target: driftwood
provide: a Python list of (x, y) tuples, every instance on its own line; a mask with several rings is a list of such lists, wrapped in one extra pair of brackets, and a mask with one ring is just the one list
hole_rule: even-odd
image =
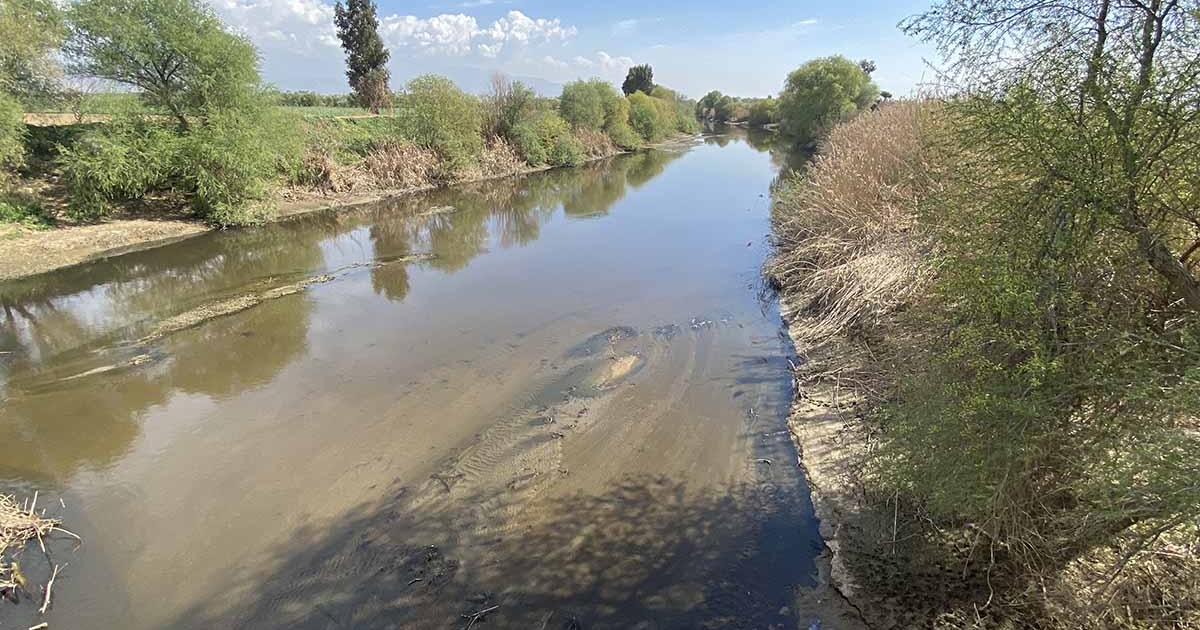
[(475, 623), (483, 619), (486, 615), (500, 608), (499, 604), (490, 607), (471, 614), (463, 614), (462, 618), (469, 620), (468, 624), (464, 630), (471, 630)]

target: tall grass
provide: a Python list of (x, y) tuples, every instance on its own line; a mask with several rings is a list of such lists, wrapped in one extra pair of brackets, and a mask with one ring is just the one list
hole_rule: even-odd
[(775, 254), (767, 265), (767, 272), (806, 331), (806, 336), (816, 342), (868, 325), (920, 292), (932, 275), (929, 262), (930, 238), (915, 229), (919, 203), (935, 187), (923, 142), (923, 129), (941, 110), (933, 103), (900, 102), (869, 112), (835, 128), (822, 143), (817, 157), (802, 176), (787, 183), (786, 189), (777, 193), (772, 215)]

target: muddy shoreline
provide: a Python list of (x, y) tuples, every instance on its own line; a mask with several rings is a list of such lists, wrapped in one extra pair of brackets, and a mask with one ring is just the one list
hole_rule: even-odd
[[(24, 278), (112, 257), (163, 246), (219, 229), (200, 220), (175, 213), (167, 213), (160, 218), (135, 217), (115, 218), (94, 224), (76, 225), (40, 231), (21, 231), (0, 241), (0, 281)], [(441, 186), (427, 186), (403, 189), (381, 189), (340, 193), (324, 193), (312, 190), (288, 189), (282, 191), (273, 216), (266, 220), (264, 226), (317, 212), (353, 208), (394, 198), (463, 185), (522, 176), (563, 167), (539, 166), (497, 175), (468, 179)], [(698, 136), (683, 135), (638, 150), (666, 149), (686, 145), (695, 140)], [(588, 159), (585, 164), (599, 162), (631, 151), (619, 151), (611, 154)], [(256, 229), (262, 226), (251, 226), (243, 229)]]

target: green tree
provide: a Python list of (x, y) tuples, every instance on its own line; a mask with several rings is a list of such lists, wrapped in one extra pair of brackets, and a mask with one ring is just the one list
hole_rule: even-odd
[(627, 75), (622, 85), (622, 90), (625, 95), (629, 96), (639, 91), (645, 94), (649, 95), (654, 88), (653, 77), (653, 71), (650, 65), (646, 64), (632, 66), (628, 71)]
[(386, 65), (390, 55), (378, 33), (378, 21), (375, 3), (371, 0), (348, 0), (345, 6), (339, 1), (335, 6), (335, 22), (339, 39), (346, 54), (347, 72), (349, 83), (360, 105), (376, 113), (388, 105), (390, 98), (388, 83), (390, 76)]
[(0, 90), (24, 100), (36, 99), (54, 92), (60, 73), (57, 61), (53, 54), (60, 44), (65, 33), (61, 9), (51, 0), (4, 0), (0, 5), (0, 64)]
[(257, 99), (259, 86), (257, 53), (248, 41), (227, 31), (206, 3), (196, 0), (80, 0), (68, 8), (70, 31), (65, 46), (73, 73), (106, 79), (137, 88), (152, 105), (161, 108), (174, 117), (181, 129), (189, 129), (191, 118), (203, 118), (220, 109), (243, 106)]
[(615, 96), (615, 91), (601, 80), (585, 81), (580, 80), (567, 83), (563, 88), (559, 100), (559, 111), (563, 119), (575, 127), (580, 128), (599, 130), (603, 127), (605, 120), (605, 96), (604, 89), (607, 88)]
[(436, 150), (445, 161), (447, 171), (441, 175), (451, 179), (458, 173), (474, 165), (477, 161), (483, 147), (482, 137), (483, 111), (479, 99), (462, 91), (450, 79), (436, 75), (423, 75), (412, 80), (409, 84), (405, 102), (407, 135), (419, 144)]
[(768, 124), (775, 122), (777, 114), (777, 108), (778, 102), (769, 96), (768, 98), (755, 101), (750, 107), (748, 120), (748, 124), (752, 127), (762, 127)]
[(485, 131), (491, 136), (511, 139), (512, 130), (517, 124), (532, 117), (537, 109), (537, 93), (519, 81), (513, 81), (501, 73), (495, 73), (491, 80), (491, 92), (484, 98), (484, 107), (486, 116)]
[(832, 125), (870, 107), (878, 99), (879, 90), (860, 65), (840, 56), (833, 56), (809, 61), (789, 75), (779, 99), (778, 110), (782, 131), (804, 145), (813, 143)]

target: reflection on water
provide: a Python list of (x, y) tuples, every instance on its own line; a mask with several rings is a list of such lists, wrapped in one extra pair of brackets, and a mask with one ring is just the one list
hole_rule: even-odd
[[(218, 320), (193, 330), (187, 345), (206, 351), (169, 352), (149, 368), (123, 370), (104, 379), (59, 380), (107, 366), (152, 349), (121, 347), (145, 334), (157, 321), (223, 297), (333, 269), (321, 244), (366, 229), (370, 243), (358, 263), (385, 262), (418, 253), (430, 255), (424, 262), (373, 265), (370, 270), (372, 289), (389, 300), (402, 301), (409, 291), (409, 265), (419, 263), (449, 274), (465, 268), (495, 237), (500, 247), (517, 247), (532, 242), (559, 208), (575, 219), (601, 216), (630, 189), (649, 181), (682, 153), (651, 150), (573, 169), (559, 169), (527, 177), (477, 183), (421, 195), (399, 197), (350, 212), (313, 214), (273, 228), (204, 235), (173, 246), (154, 249), (0, 285), (0, 302), (5, 324), (0, 330), (0, 389), (4, 396), (0, 425), (11, 447), (0, 465), (0, 479), (65, 479), (81, 465), (102, 466), (119, 456), (138, 433), (138, 414), (150, 406), (163, 404), (173, 391), (224, 398), (266, 382), (304, 350), (311, 303), (303, 296), (294, 297), (287, 308), (261, 308), (252, 325), (233, 320)], [(433, 207), (439, 212), (414, 218)]]
[[(736, 616), (760, 626), (782, 620), (788, 592), (808, 578), (813, 531), (802, 480), (792, 467), (763, 468), (755, 458), (795, 458), (781, 424), (791, 394), (775, 317), (762, 314), (753, 287), (766, 246), (767, 187), (791, 162), (773, 136), (735, 131), (706, 138), (692, 150), (645, 151), (587, 165), (412, 195), (343, 211), (311, 214), (260, 229), (215, 233), (0, 286), (0, 430), (6, 436), (0, 490), (67, 496), (69, 522), (89, 543), (74, 558), (47, 620), (57, 627), (337, 627), (312, 604), (319, 598), (336, 617), (358, 608), (366, 625), (453, 619), (475, 589), (519, 582), (530, 608), (491, 623), (500, 627), (538, 627), (545, 611), (587, 610), (596, 627), (627, 627), (641, 618), (690, 627)], [(609, 329), (630, 331), (639, 344), (630, 383), (582, 401), (566, 350)], [(428, 561), (432, 539), (462, 568), (447, 586), (409, 602), (424, 612), (400, 614), (381, 589), (410, 586), (408, 577), (378, 571)], [(167, 319), (215, 308), (221, 315), (160, 337), (148, 335)], [(36, 608), (0, 604), (0, 625), (37, 624)], [(296, 292), (279, 291), (317, 277), (327, 280)], [(264, 580), (279, 590), (279, 601), (255, 589)], [(550, 408), (570, 401), (570, 424)], [(513, 489), (537, 487), (538, 503)], [(250, 298), (245, 309), (216, 308)], [(361, 552), (381, 544), (391, 555)]]

